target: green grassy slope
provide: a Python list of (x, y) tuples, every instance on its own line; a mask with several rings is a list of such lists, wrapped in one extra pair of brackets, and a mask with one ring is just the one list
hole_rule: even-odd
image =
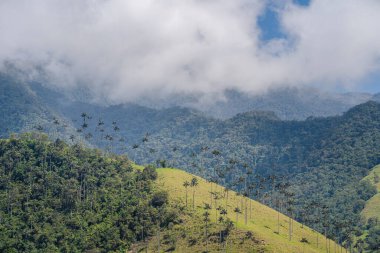
[(379, 178), (380, 176), (380, 165), (374, 167), (368, 176), (362, 180), (366, 180), (370, 182), (377, 187), (377, 189), (378, 193), (369, 200), (367, 202), (364, 209), (363, 208), (362, 215), (367, 219), (368, 219), (372, 217), (377, 217), (380, 221), (380, 182), (379, 180), (376, 184), (375, 179), (375, 175), (376, 173)]
[[(221, 206), (227, 209), (227, 217), (233, 220), (237, 229), (228, 241), (228, 252), (281, 252), (285, 253), (290, 252), (326, 252), (326, 245), (332, 250), (339, 247), (333, 241), (327, 240), (324, 236), (293, 220), (293, 234), (291, 242), (289, 239), (289, 218), (266, 206), (252, 200), (247, 199), (237, 195), (234, 191), (229, 191), (227, 200), (223, 187), (210, 183), (199, 177), (197, 177), (199, 184), (195, 189), (195, 210), (190, 223), (186, 223), (189, 227), (188, 234), (201, 230), (201, 216), (204, 211), (202, 207), (206, 203), (210, 203), (211, 193), (210, 195), (211, 187), (213, 192), (219, 192), (221, 197), (215, 205), (215, 200), (212, 201), (212, 206), (210, 220), (216, 225), (216, 206)], [(185, 203), (186, 190), (182, 185), (184, 181), (191, 181), (193, 175), (177, 169), (166, 169), (158, 169), (158, 187), (167, 190), (170, 198), (173, 203)], [(190, 246), (181, 239), (177, 241), (177, 246), (175, 252), (202, 252), (205, 248), (204, 240), (201, 245)], [(254, 241), (252, 245), (242, 242), (238, 235), (239, 233), (243, 235), (250, 230), (254, 236)], [(188, 210), (192, 210), (192, 192), (193, 188), (188, 187)], [(242, 209), (242, 213), (238, 215), (238, 220), (236, 223), (236, 214), (233, 210), (237, 206)], [(209, 252), (224, 252), (222, 247), (209, 248)], [(280, 222), (280, 233), (277, 235), (277, 222), (278, 218)], [(247, 224), (245, 224), (245, 210), (247, 210)], [(301, 242), (302, 238), (307, 239), (306, 243)], [(247, 209), (245, 209), (245, 201), (247, 201)], [(153, 238), (152, 245), (156, 243)]]

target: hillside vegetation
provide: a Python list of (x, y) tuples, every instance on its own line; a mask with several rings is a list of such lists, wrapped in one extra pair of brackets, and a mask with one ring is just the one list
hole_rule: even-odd
[[(179, 107), (157, 110), (135, 105), (103, 106), (76, 102), (68, 99), (57, 92), (47, 92), (43, 87), (33, 91), (26, 85), (16, 84), (7, 79), (2, 79), (0, 88), (4, 88), (4, 106), (0, 107), (4, 117), (1, 134), (8, 136), (9, 130), (17, 132), (29, 129), (46, 129), (53, 138), (60, 136), (70, 143), (75, 144), (86, 142), (103, 149), (109, 154), (114, 152), (126, 154), (137, 163), (144, 164), (154, 163), (162, 167), (177, 167), (245, 194), (276, 209), (281, 209), (276, 201), (277, 197), (283, 195), (280, 188), (286, 185), (288, 193), (294, 194), (294, 202), (291, 210), (281, 210), (322, 233), (326, 231), (329, 238), (353, 248), (352, 236), (364, 234), (365, 229), (361, 219), (361, 213), (367, 201), (377, 193), (375, 187), (366, 181), (361, 181), (375, 165), (380, 164), (380, 103), (370, 102), (357, 106), (340, 116), (324, 118), (315, 118), (311, 117), (304, 121), (283, 121), (272, 112), (250, 112), (239, 114), (227, 120), (211, 118), (197, 111)], [(72, 134), (68, 134), (72, 129), (71, 124), (76, 127)], [(72, 120), (67, 125), (64, 117)], [(41, 111), (49, 112), (47, 117)], [(37, 110), (35, 114), (29, 111)]]
[[(46, 136), (38, 134), (25, 134), (18, 137), (0, 140), (0, 252), (104, 252), (147, 251), (154, 252), (170, 251), (179, 252), (219, 252), (225, 251), (232, 252), (322, 252), (326, 247), (339, 248), (334, 242), (327, 240), (321, 235), (276, 211), (231, 191), (227, 191), (223, 187), (182, 171), (173, 169), (160, 169), (156, 171), (153, 167), (134, 166), (126, 157), (110, 155), (106, 156), (99, 151), (85, 148), (78, 144), (70, 146), (59, 140), (49, 142)], [(210, 204), (209, 214), (206, 218), (204, 207), (206, 203)], [(186, 181), (190, 182), (187, 188), (182, 185)], [(186, 190), (188, 194), (186, 205)]]
[(70, 135), (78, 136), (69, 119), (67, 119), (41, 100), (29, 86), (22, 81), (4, 74), (0, 73), (0, 138), (8, 138), (10, 133), (16, 133), (33, 131), (48, 132), (51, 138), (59, 138), (68, 140)]
[(363, 215), (367, 220), (371, 218), (377, 218), (380, 222), (380, 165), (377, 166), (373, 168), (373, 169), (368, 176), (367, 176), (362, 180), (368, 181), (375, 186), (376, 186), (377, 190), (377, 194), (367, 201), (365, 207), (362, 212)]
[[(276, 252), (280, 253), (295, 252), (326, 252), (326, 247), (332, 250), (340, 250), (339, 246), (313, 230), (291, 219), (292, 226), (291, 239), (289, 239), (289, 218), (266, 206), (240, 195), (233, 191), (225, 191), (225, 188), (180, 170), (167, 168), (158, 170), (158, 178), (157, 185), (159, 189), (166, 189), (169, 193), (169, 199), (172, 204), (183, 206), (183, 224), (172, 227), (171, 230), (162, 233), (161, 237), (172, 239), (171, 243), (161, 246), (163, 251), (168, 249), (175, 252), (206, 252), (206, 248), (211, 252)], [(232, 221), (235, 228), (225, 239), (226, 221)], [(158, 239), (154, 237), (149, 242), (149, 252), (156, 252)], [(192, 182), (193, 178), (197, 179), (198, 184), (194, 186), (184, 187), (184, 182)], [(209, 214), (209, 222), (205, 223), (204, 214), (207, 210)], [(204, 209), (207, 204), (211, 205), (211, 209)], [(240, 212), (234, 212), (234, 210), (238, 207)], [(224, 239), (220, 240), (221, 232)], [(186, 190), (187, 194), (187, 208), (186, 205)], [(223, 214), (221, 210), (228, 211)]]
[(104, 156), (100, 151), (84, 148), (79, 145), (69, 146), (61, 141), (49, 142), (46, 136), (27, 134), (19, 138), (13, 137), (9, 139), (0, 140), (0, 252), (10, 253), (17, 252), (124, 252), (130, 248), (131, 244), (156, 233), (157, 229), (167, 227), (169, 223), (174, 223), (177, 215), (175, 210), (168, 209), (165, 192), (155, 192), (152, 186), (157, 175), (154, 169), (148, 167), (141, 171), (133, 169), (130, 163), (125, 157), (109, 156)]

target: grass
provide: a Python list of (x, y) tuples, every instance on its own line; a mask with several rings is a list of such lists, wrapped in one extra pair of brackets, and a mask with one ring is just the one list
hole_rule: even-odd
[(380, 164), (372, 169), (369, 175), (362, 180), (366, 180), (370, 182), (377, 187), (377, 189), (378, 193), (366, 202), (365, 208), (363, 209), (362, 214), (367, 220), (372, 217), (377, 217), (380, 221), (380, 179), (376, 184), (375, 179), (375, 174), (377, 174), (380, 178)]
[[(293, 220), (293, 234), (291, 242), (288, 235), (289, 218), (268, 207), (257, 202), (237, 195), (234, 191), (229, 191), (228, 196), (228, 201), (226, 197), (219, 199), (215, 205), (215, 200), (212, 201), (212, 206), (210, 219), (213, 223), (211, 231), (212, 236), (207, 240), (209, 249), (209, 252), (225, 252), (223, 247), (217, 240), (217, 231), (220, 230), (216, 221), (217, 217), (215, 206), (220, 206), (227, 209), (227, 217), (234, 221), (235, 228), (228, 240), (227, 252), (275, 252), (277, 253), (326, 252), (326, 244), (332, 251), (339, 248), (333, 241), (327, 240), (324, 236)], [(201, 178), (197, 177), (199, 184), (195, 189), (195, 197), (194, 199), (195, 207), (193, 212), (192, 207), (192, 194), (193, 188), (188, 187), (188, 206), (184, 211), (182, 218), (184, 220), (182, 224), (174, 226), (167, 234), (173, 233), (176, 238), (176, 246), (174, 252), (204, 252), (206, 245), (202, 219), (203, 207), (205, 203), (210, 203), (211, 199), (210, 195), (211, 187), (213, 187), (213, 192), (219, 192), (222, 197), (224, 194), (224, 188), (216, 184), (212, 184)], [(185, 206), (185, 187), (182, 186), (184, 181), (190, 181), (194, 176), (181, 170), (164, 168), (166, 169), (158, 169), (158, 177), (157, 187), (167, 190), (172, 204)], [(157, 238), (152, 238), (149, 243), (151, 245), (148, 252), (157, 252), (157, 247), (158, 243)], [(236, 223), (236, 213), (233, 211), (236, 206), (240, 208), (243, 202), (243, 213), (238, 214), (238, 220)], [(248, 231), (251, 231), (253, 237), (249, 239), (244, 239)], [(245, 203), (247, 203), (247, 225), (245, 222)], [(277, 224), (278, 216), (280, 223), (280, 230), (277, 234)], [(195, 245), (190, 245), (191, 237), (196, 241)], [(181, 233), (185, 233), (185, 237), (181, 236)], [(250, 213), (250, 205), (253, 209)], [(300, 242), (304, 237), (304, 242)]]
[(144, 166), (135, 164), (136, 163), (132, 163), (132, 165), (133, 169), (142, 171), (144, 168)]

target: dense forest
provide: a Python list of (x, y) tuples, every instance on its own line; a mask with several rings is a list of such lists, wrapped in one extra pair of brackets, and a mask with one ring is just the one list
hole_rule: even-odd
[[(240, 114), (229, 120), (222, 121), (208, 118), (194, 111), (180, 108), (170, 108), (158, 115), (151, 111), (151, 117), (146, 117), (145, 129), (149, 127), (148, 132), (138, 137), (132, 137), (133, 142), (123, 137), (128, 135), (128, 124), (127, 119), (118, 116), (117, 126), (111, 124), (99, 126), (99, 122), (90, 117), (86, 118), (89, 126), (84, 132), (92, 132), (92, 142), (104, 147), (119, 152), (128, 152), (131, 158), (141, 163), (156, 163), (160, 166), (180, 167), (209, 179), (225, 185), (257, 199), (262, 202), (291, 215), (340, 242), (353, 246), (354, 238), (362, 233), (366, 224), (361, 221), (360, 214), (366, 200), (375, 194), (376, 190), (369, 184), (360, 181), (373, 166), (380, 163), (380, 104), (373, 102), (369, 102), (352, 109), (342, 116), (323, 118), (310, 118), (305, 121), (280, 121), (273, 112), (252, 112)], [(282, 195), (280, 185), (288, 185), (294, 200), (291, 209), (275, 199)], [(113, 138), (106, 140), (102, 139), (102, 129)], [(78, 127), (83, 126), (83, 119), (77, 117)], [(123, 107), (118, 107), (116, 111), (123, 111)], [(314, 210), (309, 214), (304, 214), (308, 210)], [(113, 113), (106, 113), (108, 118)]]
[[(280, 121), (272, 113), (248, 113), (239, 115), (225, 122), (213, 124), (191, 118), (180, 126), (176, 125), (171, 129), (151, 137), (151, 141), (146, 144), (145, 152), (141, 152), (141, 158), (152, 156), (150, 150), (165, 151), (154, 158), (167, 157), (167, 163), (186, 168), (207, 178), (217, 180), (247, 194), (247, 188), (251, 187), (249, 194), (264, 203), (282, 210), (340, 242), (352, 244), (354, 235), (360, 235), (364, 225), (359, 215), (366, 200), (376, 193), (374, 187), (360, 181), (373, 166), (380, 163), (380, 104), (370, 102), (354, 108), (340, 117), (320, 118), (311, 118), (306, 121)], [(294, 199), (292, 210), (286, 210), (273, 196), (281, 195), (281, 189), (276, 185), (289, 183)], [(213, 168), (219, 168), (220, 176), (215, 177)], [(304, 212), (312, 212), (307, 219)], [(172, 147), (179, 147), (174, 153)], [(279, 194), (269, 194), (276, 191)]]
[(123, 156), (104, 156), (100, 151), (84, 148), (78, 144), (70, 146), (59, 140), (52, 142), (48, 141), (46, 135), (34, 134), (26, 134), (19, 137), (14, 136), (9, 139), (0, 140), (0, 252), (125, 252), (134, 242), (139, 241), (154, 234), (162, 227), (166, 227), (177, 219), (176, 211), (167, 206), (168, 197), (167, 193), (153, 190), (152, 183), (157, 177), (157, 173), (153, 167), (148, 167), (141, 171), (133, 169), (130, 162)]

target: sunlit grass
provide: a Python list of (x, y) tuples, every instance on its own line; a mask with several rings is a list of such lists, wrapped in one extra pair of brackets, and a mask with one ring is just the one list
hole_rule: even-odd
[(367, 219), (371, 218), (372, 217), (377, 217), (380, 221), (380, 181), (376, 183), (375, 184), (374, 178), (375, 172), (380, 178), (380, 165), (374, 167), (368, 176), (363, 179), (363, 180), (367, 180), (377, 187), (377, 189), (378, 193), (369, 200), (366, 203), (365, 207), (362, 212), (362, 215)]
[[(221, 206), (227, 210), (229, 218), (234, 221), (237, 228), (241, 230), (252, 231), (256, 239), (264, 245), (265, 251), (283, 253), (290, 252), (326, 252), (326, 240), (324, 236), (293, 220), (293, 233), (291, 242), (289, 239), (289, 220), (287, 216), (280, 214), (280, 230), (278, 235), (277, 230), (277, 226), (278, 212), (272, 209), (255, 201), (247, 199), (248, 219), (247, 225), (245, 224), (244, 213), (246, 199), (229, 190), (228, 198), (226, 207), (226, 197), (217, 201), (217, 206)], [(158, 169), (159, 178), (158, 181), (158, 186), (169, 191), (169, 195), (172, 201), (185, 203), (185, 188), (182, 183), (186, 180), (190, 182), (193, 176), (181, 170), (164, 168), (166, 169)], [(199, 184), (195, 189), (195, 214), (194, 219), (199, 219), (200, 215), (204, 212), (203, 207), (206, 202), (210, 204), (211, 198), (210, 193), (212, 185), (214, 191), (220, 192), (220, 195), (224, 195), (224, 187), (210, 183), (201, 178), (197, 177)], [(192, 210), (192, 194), (193, 188), (188, 187), (188, 210)], [(215, 199), (213, 200), (210, 219), (215, 223), (216, 219)], [(238, 215), (238, 221), (236, 224), (236, 214), (233, 210), (237, 207), (241, 208), (241, 202), (243, 198), (243, 213)], [(339, 247), (332, 241), (327, 241), (327, 245), (330, 245), (330, 249), (334, 251), (334, 246)], [(306, 239), (308, 243), (301, 243), (302, 238)], [(252, 214), (250, 218), (250, 203), (252, 207)]]

